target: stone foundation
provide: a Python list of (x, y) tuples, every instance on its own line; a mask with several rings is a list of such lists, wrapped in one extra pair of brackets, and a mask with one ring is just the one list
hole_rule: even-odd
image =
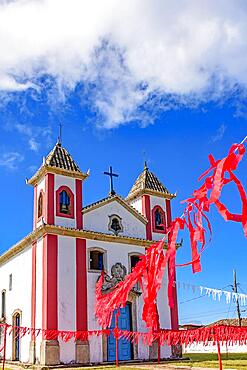
[(88, 341), (77, 341), (76, 344), (75, 348), (76, 354), (75, 353), (76, 363), (80, 363), (85, 364), (90, 362), (90, 358), (89, 345)]
[(43, 340), (41, 344), (41, 348), (40, 363), (42, 365), (55, 365), (60, 364), (60, 351), (59, 342), (56, 340)]

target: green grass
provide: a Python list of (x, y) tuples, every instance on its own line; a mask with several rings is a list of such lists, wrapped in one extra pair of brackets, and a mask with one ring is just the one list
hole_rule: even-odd
[[(196, 353), (191, 354), (185, 354), (183, 358), (191, 358), (187, 361), (170, 362), (166, 362), (165, 364), (173, 365), (188, 366), (188, 368), (195, 367), (209, 368), (213, 368), (218, 369), (218, 358), (217, 354), (209, 353), (202, 354)], [(228, 354), (228, 359), (226, 354), (222, 354), (223, 365), (223, 369), (228, 369), (247, 370), (247, 353), (239, 354)], [(142, 370), (151, 365), (147, 363), (136, 364), (136, 368), (129, 366), (124, 365), (119, 367), (120, 370)], [(90, 367), (91, 370), (94, 369), (101, 370), (99, 369), (111, 370), (115, 369), (116, 370), (115, 366), (110, 365), (108, 366)], [(164, 368), (164, 364), (163, 362), (160, 366)], [(155, 362), (155, 367), (160, 365)], [(84, 367), (82, 370), (86, 370)]]
[[(179, 365), (199, 367), (206, 368), (218, 368), (218, 358), (217, 354), (208, 353), (202, 354), (197, 353), (189, 354), (189, 353), (184, 355), (184, 357), (188, 358), (189, 356), (190, 360), (191, 361), (183, 361), (174, 363), (174, 364)], [(222, 354), (222, 358), (223, 368), (229, 368), (241, 370), (247, 370), (247, 353), (239, 354), (235, 353), (233, 354), (229, 353), (227, 358), (227, 354)]]

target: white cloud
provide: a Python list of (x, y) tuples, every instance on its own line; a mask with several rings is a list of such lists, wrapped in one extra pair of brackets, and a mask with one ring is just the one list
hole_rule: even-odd
[(222, 140), (223, 137), (225, 133), (227, 127), (223, 122), (217, 130), (216, 134), (211, 138), (212, 142), (216, 142)]
[(40, 93), (44, 87), (38, 78), (45, 75), (52, 76), (57, 83), (57, 89), (66, 100), (66, 94), (72, 91), (81, 82), (96, 112), (100, 114), (103, 120), (98, 124), (109, 129), (137, 118), (151, 122), (153, 117), (145, 114), (138, 107), (147, 105), (150, 109), (169, 109), (177, 105), (191, 105), (210, 99), (220, 99), (237, 84), (244, 90), (247, 84), (247, 3), (242, 0), (223, 1), (181, 0), (176, 1), (152, 0), (21, 0), (0, 3), (0, 90), (5, 91), (22, 91), (33, 87)]
[(20, 153), (16, 152), (7, 152), (0, 155), (0, 166), (3, 167), (10, 169), (10, 170), (14, 170), (18, 167), (19, 163), (23, 161), (24, 157)]

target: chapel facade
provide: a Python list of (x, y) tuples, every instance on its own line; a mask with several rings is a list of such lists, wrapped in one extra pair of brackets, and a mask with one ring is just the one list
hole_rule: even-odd
[[(163, 238), (171, 221), (171, 200), (175, 197), (146, 166), (135, 182), (126, 199), (112, 192), (109, 196), (83, 207), (82, 191), (83, 185), (89, 174), (83, 173), (65, 148), (58, 141), (40, 167), (28, 182), (34, 189), (33, 218), (33, 231), (5, 252), (0, 258), (1, 323), (7, 323), (11, 325), (41, 329), (77, 331), (94, 330), (101, 330), (94, 315), (95, 293), (95, 285), (103, 269), (105, 273), (105, 281), (102, 289), (106, 292), (110, 290), (129, 273), (153, 241)], [(7, 337), (6, 356), (7, 360), (17, 361), (34, 364), (49, 365), (76, 363), (93, 363), (115, 361), (115, 341), (114, 337), (94, 336), (87, 341), (70, 341), (66, 343), (59, 339), (46, 340), (42, 335), (26, 335), (22, 337), (13, 334)], [(143, 296), (139, 285), (129, 293), (128, 305), (120, 311), (119, 329), (146, 332), (145, 324), (142, 319)], [(178, 329), (178, 317), (176, 287), (173, 288), (175, 305), (173, 309), (169, 309), (167, 297), (167, 278), (166, 274), (157, 298), (161, 328)], [(149, 347), (141, 342), (133, 344), (125, 339), (119, 341), (119, 359), (125, 361), (133, 359), (157, 359), (157, 344)], [(171, 348), (164, 345), (161, 349), (161, 359), (172, 356)], [(116, 324), (113, 317), (111, 328)]]

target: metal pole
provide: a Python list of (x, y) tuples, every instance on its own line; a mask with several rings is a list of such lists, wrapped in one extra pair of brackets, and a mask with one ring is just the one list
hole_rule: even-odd
[(217, 342), (218, 356), (219, 366), (219, 370), (223, 370), (222, 361), (220, 347), (220, 343), (217, 337)]
[[(238, 287), (237, 280), (236, 271), (234, 268), (233, 273), (233, 280), (234, 278), (233, 287), (233, 291), (236, 293), (238, 293)], [(238, 298), (236, 298), (236, 303), (238, 319), (239, 326), (241, 326), (241, 321), (242, 321), (240, 309), (239, 302)]]
[(116, 367), (119, 367), (119, 358), (118, 343), (118, 318), (120, 315), (120, 311), (118, 308), (118, 311), (116, 313), (115, 320), (116, 336)]

